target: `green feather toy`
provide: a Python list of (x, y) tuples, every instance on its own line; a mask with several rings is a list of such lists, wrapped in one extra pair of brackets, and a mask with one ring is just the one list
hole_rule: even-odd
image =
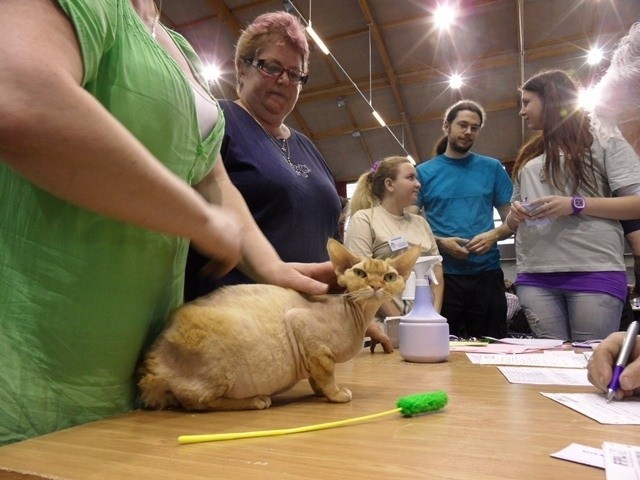
[(396, 403), (397, 408), (380, 413), (333, 422), (312, 425), (285, 429), (245, 432), (217, 434), (187, 435), (179, 436), (177, 441), (181, 444), (187, 444), (218, 441), (283, 435), (313, 431), (338, 427), (365, 421), (400, 412), (405, 417), (410, 417), (443, 409), (448, 404), (448, 396), (443, 390), (425, 393), (419, 393), (399, 398)]

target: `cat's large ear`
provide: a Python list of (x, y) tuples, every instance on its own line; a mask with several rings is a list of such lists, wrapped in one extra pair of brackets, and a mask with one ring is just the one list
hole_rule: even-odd
[(352, 253), (343, 245), (338, 241), (330, 237), (327, 243), (327, 250), (331, 261), (334, 266), (337, 276), (342, 275), (347, 269), (360, 262), (362, 259)]
[(421, 244), (416, 244), (418, 245), (414, 245), (401, 255), (390, 260), (389, 260), (391, 264), (406, 281), (410, 275), (415, 263), (419, 257), (421, 252)]

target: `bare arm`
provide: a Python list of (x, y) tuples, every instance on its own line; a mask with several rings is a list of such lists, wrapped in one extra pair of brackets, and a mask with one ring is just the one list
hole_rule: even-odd
[[(636, 195), (627, 195), (629, 196), (611, 197), (585, 197), (586, 205), (581, 214), (603, 218), (622, 220), (635, 219), (640, 217), (640, 196)], [(565, 196), (542, 196), (529, 204), (536, 208), (528, 213), (530, 217), (539, 218), (549, 217), (554, 218), (565, 215), (573, 215), (573, 208), (571, 202), (571, 197)]]
[(79, 47), (73, 29), (66, 16), (48, 0), (25, 1), (6, 0), (0, 3), (0, 16), (4, 24), (0, 34), (0, 158), (19, 174), (45, 190), (76, 205), (140, 227), (193, 239), (195, 245), (207, 255), (225, 260), (231, 266), (237, 261), (240, 252), (235, 240), (242, 229), (233, 215), (218, 207), (210, 206), (185, 183), (168, 170), (98, 102), (80, 86), (83, 68)]
[(240, 220), (243, 227), (243, 235), (236, 238), (237, 242), (241, 244), (242, 259), (238, 265), (239, 269), (258, 282), (276, 284), (315, 294), (325, 293), (328, 288), (327, 284), (314, 280), (310, 276), (325, 281), (329, 281), (334, 277), (333, 268), (330, 262), (314, 264), (288, 264), (282, 261), (277, 253), (257, 225), (243, 197), (231, 181), (220, 157), (212, 172), (196, 186), (197, 191), (208, 201), (219, 205), (234, 212)]

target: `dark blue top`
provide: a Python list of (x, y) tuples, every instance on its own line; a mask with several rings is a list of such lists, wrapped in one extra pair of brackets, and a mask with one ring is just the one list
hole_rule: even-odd
[[(243, 196), (257, 224), (283, 260), (289, 262), (320, 262), (328, 260), (326, 245), (328, 238), (338, 236), (338, 224), (341, 206), (332, 174), (318, 150), (306, 136), (292, 129), (288, 142), (291, 162), (295, 165), (306, 165), (309, 170), (306, 177), (297, 174), (285, 158), (281, 150), (263, 129), (243, 108), (231, 101), (220, 101), (226, 120), (226, 128), (221, 150), (222, 159), (231, 180)], [(197, 272), (207, 260), (191, 251), (187, 265), (186, 300), (205, 294), (223, 285), (253, 282), (236, 269), (216, 282), (198, 277)]]

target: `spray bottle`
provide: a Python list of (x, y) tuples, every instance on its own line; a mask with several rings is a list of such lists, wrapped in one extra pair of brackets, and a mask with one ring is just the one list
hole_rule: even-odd
[[(442, 261), (441, 255), (419, 257), (414, 267), (415, 277), (415, 298), (413, 308), (407, 315), (400, 317), (399, 328), (399, 345), (400, 355), (408, 362), (433, 363), (447, 361), (450, 353), (449, 342), (449, 327), (446, 319), (435, 311), (432, 300), (432, 295), (430, 286), (431, 282), (438, 284), (437, 280), (433, 271), (434, 266)], [(413, 281), (408, 281), (408, 288), (412, 287)], [(407, 298), (407, 288), (402, 298)]]

